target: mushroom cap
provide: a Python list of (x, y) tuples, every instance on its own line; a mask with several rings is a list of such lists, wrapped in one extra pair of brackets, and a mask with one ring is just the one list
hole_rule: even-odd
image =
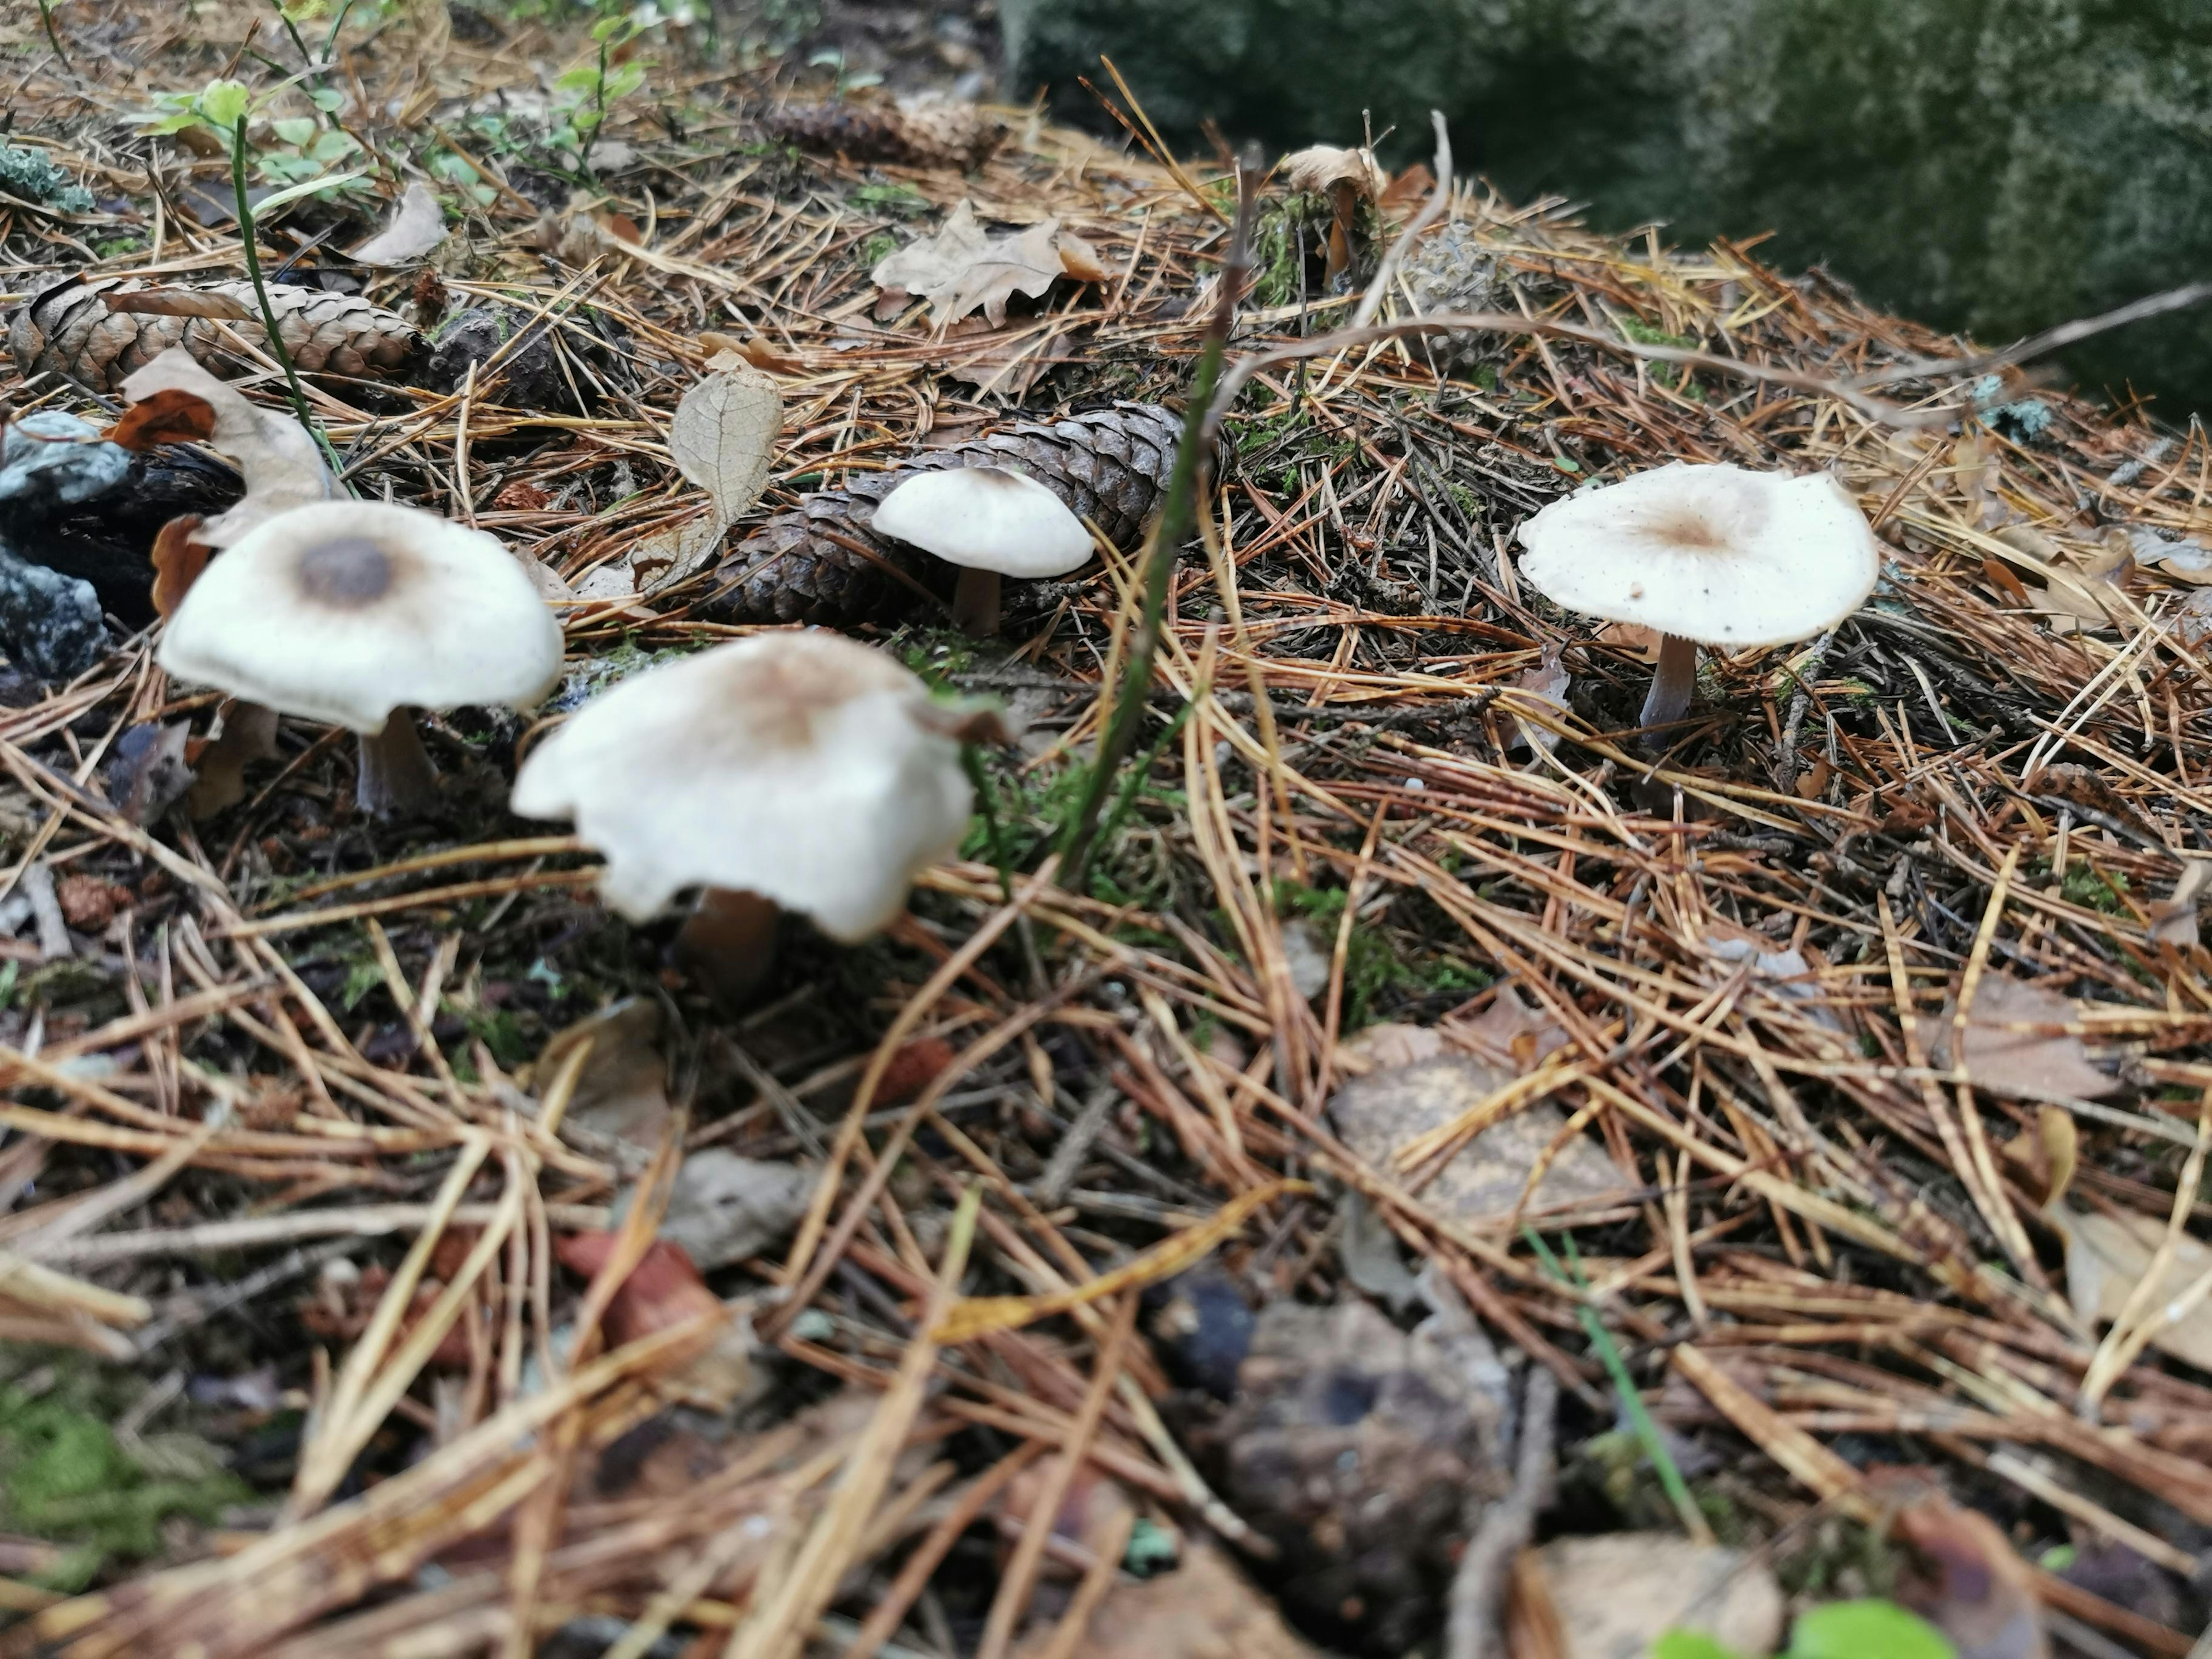
[(1089, 561), (1093, 548), (1091, 535), (1081, 521), (1048, 488), (1022, 474), (997, 467), (970, 466), (920, 472), (895, 487), (881, 501), (872, 518), (874, 531), (925, 550), (952, 564), (1021, 578), (1045, 578), (1066, 574)]
[(414, 507), (342, 500), (301, 506), (264, 520), (208, 564), (167, 624), (156, 659), (171, 673), (288, 713), (372, 733), (382, 731), (393, 708), (535, 703), (558, 678), (563, 649), (560, 628), (519, 561), (494, 538)]
[(697, 884), (749, 890), (811, 916), (830, 934), (850, 942), (878, 930), (902, 909), (915, 872), (952, 852), (967, 828), (973, 797), (957, 750), (919, 678), (883, 653), (830, 632), (760, 635), (636, 674), (588, 703), (530, 755), (517, 775), (510, 805), (523, 817), (574, 819), (578, 834), (606, 856), (600, 889), (606, 903), (635, 921), (651, 917), (683, 887)]
[(1551, 503), (1521, 526), (1520, 574), (1562, 606), (1610, 621), (1638, 624), (1709, 645), (1740, 648), (1782, 644), (1814, 636), (1855, 611), (1873, 589), (1881, 564), (1877, 542), (1863, 514), (1833, 478), (1824, 472), (1797, 477), (1720, 465), (1672, 464)]

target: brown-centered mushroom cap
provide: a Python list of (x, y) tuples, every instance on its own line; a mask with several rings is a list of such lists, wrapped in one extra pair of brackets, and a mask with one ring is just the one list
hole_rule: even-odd
[(523, 817), (574, 819), (579, 835), (606, 855), (600, 890), (609, 905), (635, 921), (649, 918), (688, 885), (747, 890), (813, 917), (829, 934), (850, 941), (876, 932), (902, 908), (914, 873), (955, 849), (969, 822), (972, 796), (948, 722), (921, 679), (886, 654), (833, 633), (809, 632), (759, 635), (637, 674), (592, 701), (529, 756), (517, 776), (510, 804)]
[(1638, 624), (1698, 643), (1737, 650), (1810, 638), (1852, 614), (1872, 590), (1879, 571), (1879, 547), (1864, 516), (1833, 478), (1823, 472), (1798, 477), (1725, 465), (1674, 463), (1553, 502), (1522, 526), (1521, 576), (1565, 608), (1610, 621)]
[(345, 500), (298, 507), (264, 521), (210, 562), (168, 622), (156, 656), (170, 673), (294, 714), (372, 733), (381, 731), (394, 708), (534, 703), (558, 677), (562, 651), (560, 628), (518, 561), (493, 538), (414, 507)]

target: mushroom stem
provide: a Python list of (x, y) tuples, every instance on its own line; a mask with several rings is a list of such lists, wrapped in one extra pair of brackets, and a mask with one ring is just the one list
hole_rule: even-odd
[[(1654, 678), (1640, 715), (1640, 723), (1646, 728), (1667, 725), (1679, 719), (1688, 708), (1694, 687), (1698, 644), (1694, 640), (1670, 634), (1661, 634), (1659, 653)], [(1648, 733), (1644, 740), (1648, 747), (1663, 747), (1663, 739)]]
[(356, 802), (362, 810), (379, 818), (426, 809), (437, 799), (437, 774), (421, 741), (410, 710), (394, 708), (380, 733), (360, 735)]
[(1001, 613), (1001, 575), (996, 571), (963, 567), (959, 572), (952, 603), (953, 625), (972, 638), (990, 638), (998, 635)]
[(709, 886), (702, 890), (691, 915), (684, 921), (674, 943), (678, 962), (719, 1001), (729, 1006), (743, 1003), (761, 984), (774, 963), (779, 908), (773, 901), (750, 891)]

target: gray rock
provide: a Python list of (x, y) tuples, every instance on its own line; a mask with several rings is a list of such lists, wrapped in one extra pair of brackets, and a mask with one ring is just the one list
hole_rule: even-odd
[(0, 550), (0, 643), (15, 665), (46, 679), (69, 679), (90, 669), (107, 648), (108, 638), (98, 599), (91, 584)]
[(76, 417), (60, 411), (39, 411), (8, 423), (0, 433), (0, 500), (45, 501), (59, 504), (77, 504), (114, 487), (131, 471), (131, 454), (117, 445), (98, 440), (98, 428)]

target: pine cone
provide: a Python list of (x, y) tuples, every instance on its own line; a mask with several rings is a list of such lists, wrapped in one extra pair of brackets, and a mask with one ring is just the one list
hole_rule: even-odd
[[(34, 295), (16, 311), (9, 326), (9, 343), (19, 372), (26, 377), (46, 370), (67, 375), (98, 392), (113, 391), (123, 379), (163, 350), (180, 343), (215, 374), (235, 374), (241, 368), (212, 322), (191, 316), (139, 313), (109, 307), (121, 278), (88, 283), (70, 278)], [(357, 296), (279, 284), (267, 288), (281, 337), (301, 374), (387, 378), (404, 365), (420, 343), (416, 331), (399, 316)], [(237, 301), (251, 319), (224, 322), (247, 340), (258, 342), (264, 332), (252, 283), (235, 282), (210, 285), (198, 291)]]
[(908, 110), (884, 105), (835, 102), (786, 106), (768, 114), (763, 124), (772, 136), (813, 150), (843, 154), (855, 160), (917, 166), (957, 166), (965, 170), (980, 166), (1006, 139), (1005, 125), (966, 103), (929, 103)]
[(710, 613), (736, 621), (834, 623), (866, 619), (901, 597), (904, 587), (884, 567), (908, 574), (931, 589), (949, 588), (948, 566), (904, 544), (876, 536), (868, 527), (876, 503), (915, 472), (988, 465), (1024, 472), (1049, 489), (1079, 516), (1088, 518), (1120, 547), (1133, 544), (1162, 499), (1173, 465), (1182, 417), (1159, 405), (1122, 402), (1110, 408), (1051, 422), (1024, 422), (949, 448), (918, 453), (897, 469), (857, 477), (844, 489), (817, 492), (759, 526), (724, 558), (716, 573), (722, 585), (708, 605)]

